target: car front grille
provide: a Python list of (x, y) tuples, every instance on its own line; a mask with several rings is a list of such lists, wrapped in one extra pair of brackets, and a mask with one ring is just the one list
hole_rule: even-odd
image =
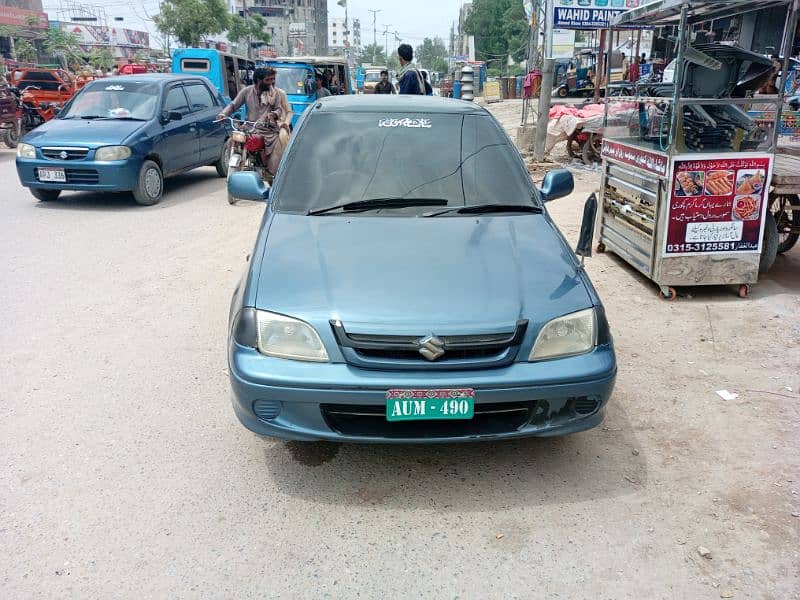
[[(66, 168), (65, 171), (66, 183), (79, 184), (97, 184), (99, 181), (99, 175), (97, 170), (89, 169), (80, 169)], [(35, 176), (37, 181), (40, 181), (39, 176), (38, 169), (35, 169)]]
[(86, 158), (89, 152), (89, 148), (77, 147), (43, 147), (41, 150), (43, 157), (52, 160), (82, 160)]
[(515, 358), (527, 327), (527, 321), (521, 320), (507, 330), (499, 333), (490, 333), (435, 336), (442, 355), (434, 358), (428, 358), (421, 352), (426, 335), (398, 335), (353, 333), (347, 332), (343, 323), (335, 320), (330, 322), (335, 336), (345, 358), (349, 363), (365, 368), (390, 370), (417, 369), (439, 370), (456, 369), (494, 368), (509, 365)]
[(435, 438), (508, 433), (517, 430), (529, 422), (535, 410), (537, 401), (525, 402), (491, 403), (474, 405), (474, 418), (461, 420), (443, 420), (387, 421), (384, 405), (351, 405), (325, 404), (321, 405), (322, 414), (329, 427), (340, 434), (367, 437), (402, 438)]

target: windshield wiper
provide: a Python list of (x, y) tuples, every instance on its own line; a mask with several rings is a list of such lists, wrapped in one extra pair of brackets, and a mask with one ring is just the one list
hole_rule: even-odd
[(496, 212), (522, 212), (536, 214), (541, 214), (543, 211), (539, 206), (523, 204), (498, 204), (485, 204), (465, 206), (453, 207), (443, 210), (423, 215), (425, 217), (434, 217), (450, 213), (463, 214), (482, 214)]
[(356, 211), (385, 208), (400, 208), (416, 206), (445, 206), (449, 203), (446, 199), (428, 198), (412, 198), (393, 197), (389, 198), (377, 198), (354, 201), (339, 204), (331, 206), (307, 211), (306, 215), (310, 216), (323, 214), (337, 210), (350, 211)]
[(98, 120), (122, 120), (143, 121), (147, 119), (145, 119), (129, 116), (125, 116), (123, 117), (99, 117), (95, 119)]
[[(81, 115), (79, 118), (88, 120), (99, 119), (103, 117), (100, 115)], [(69, 117), (72, 118), (74, 117)]]

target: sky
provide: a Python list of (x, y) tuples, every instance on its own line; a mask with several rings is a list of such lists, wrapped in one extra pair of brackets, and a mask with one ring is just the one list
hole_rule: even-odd
[[(375, 20), (377, 31), (378, 44), (383, 46), (385, 38), (382, 34), (388, 28), (391, 33), (397, 31), (402, 41), (417, 47), (427, 37), (440, 36), (448, 45), (450, 24), (457, 21), (462, 0), (404, 0), (400, 2), (393, 0), (348, 0), (348, 19), (358, 18), (361, 22), (362, 44), (371, 44), (373, 39), (373, 17), (369, 9), (379, 10)], [(72, 4), (84, 4), (103, 8), (110, 23), (130, 29), (149, 31), (157, 36), (150, 17), (158, 12), (159, 0), (79, 0), (43, 0), (43, 8), (52, 20), (68, 20), (71, 11), (59, 12), (60, 8)], [(344, 8), (338, 6), (336, 0), (328, 0), (328, 17), (344, 17)], [(389, 48), (395, 48), (393, 33), (389, 37)], [(114, 22), (114, 17), (124, 17), (122, 22)], [(150, 45), (159, 45), (153, 39)]]

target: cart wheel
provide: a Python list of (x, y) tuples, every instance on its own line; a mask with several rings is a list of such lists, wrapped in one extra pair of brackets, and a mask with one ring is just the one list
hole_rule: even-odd
[(738, 294), (740, 298), (745, 298), (749, 295), (750, 288), (749, 284), (740, 284)]
[(596, 247), (596, 251), (599, 253), (605, 253), (606, 249), (606, 247), (604, 243), (600, 242), (599, 241)]
[(777, 253), (781, 254), (791, 249), (800, 238), (800, 211), (796, 208), (792, 209), (792, 204), (796, 205), (800, 202), (800, 198), (796, 195), (770, 195), (770, 211), (773, 215), (777, 224), (778, 236), (778, 242)]
[(580, 131), (577, 128), (568, 138), (566, 145), (567, 152), (570, 158), (581, 158), (581, 144), (577, 141), (577, 137)]
[(674, 287), (670, 287), (664, 288), (662, 287), (659, 293), (661, 298), (671, 302), (677, 300), (677, 293)]

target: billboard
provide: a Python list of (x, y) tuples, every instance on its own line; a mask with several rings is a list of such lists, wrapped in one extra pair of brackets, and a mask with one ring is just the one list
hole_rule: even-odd
[(35, 21), (34, 27), (43, 29), (49, 27), (48, 18), (45, 13), (6, 6), (0, 6), (0, 25), (19, 26), (24, 27), (28, 26), (28, 20)]
[(63, 31), (74, 33), (78, 38), (81, 46), (110, 46), (134, 48), (150, 48), (149, 32), (145, 32), (115, 27), (88, 25), (62, 22), (58, 24)]
[(636, 8), (645, 3), (643, 0), (554, 0), (553, 26), (557, 29), (603, 29), (608, 27), (610, 20), (628, 9)]
[(288, 38), (305, 38), (307, 34), (305, 22), (295, 22), (289, 24), (289, 29)]

